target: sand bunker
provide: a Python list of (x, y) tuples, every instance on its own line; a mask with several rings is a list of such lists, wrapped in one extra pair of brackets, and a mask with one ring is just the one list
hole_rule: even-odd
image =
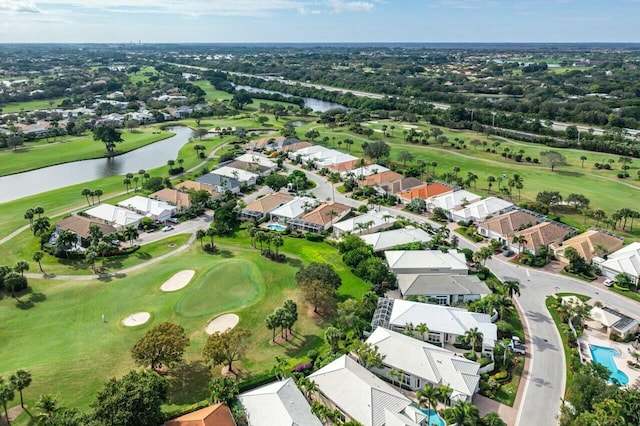
[(217, 317), (210, 321), (205, 330), (207, 334), (211, 335), (217, 332), (223, 332), (228, 329), (233, 328), (238, 324), (239, 320), (238, 315), (234, 314), (224, 314)]
[(151, 315), (149, 312), (139, 312), (130, 315), (123, 320), (122, 322), (123, 326), (132, 327), (141, 325), (145, 323), (150, 319)]
[(162, 284), (160, 290), (164, 292), (171, 292), (179, 290), (187, 286), (195, 274), (195, 270), (184, 270), (175, 274)]

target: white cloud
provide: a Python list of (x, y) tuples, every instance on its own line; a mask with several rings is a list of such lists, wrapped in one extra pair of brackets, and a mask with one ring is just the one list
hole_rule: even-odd
[(332, 9), (333, 11), (338, 13), (343, 12), (367, 12), (371, 11), (375, 9), (375, 5), (373, 1), (353, 1), (333, 0), (329, 0), (328, 4)]
[(34, 2), (30, 1), (6, 0), (0, 0), (0, 11), (5, 11), (23, 13), (42, 13), (37, 7)]

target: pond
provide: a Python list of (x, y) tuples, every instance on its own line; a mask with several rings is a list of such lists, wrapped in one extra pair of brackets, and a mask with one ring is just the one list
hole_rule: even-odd
[(175, 160), (180, 149), (188, 142), (193, 132), (190, 128), (182, 126), (175, 126), (166, 129), (176, 134), (171, 137), (115, 157), (80, 161), (62, 164), (22, 173), (0, 177), (0, 203), (11, 201), (21, 198), (81, 183), (116, 175), (123, 175), (130, 172), (136, 173), (141, 169), (149, 170), (166, 164), (168, 160)]
[[(314, 98), (302, 97), (304, 101), (304, 106), (310, 108), (314, 111), (319, 112), (325, 112), (329, 110), (338, 108), (345, 109), (347, 108), (340, 104), (333, 102), (325, 101), (318, 99)], [(250, 86), (242, 85), (235, 85), (237, 90), (245, 90), (249, 92), (255, 93), (259, 93), (278, 94), (284, 97), (292, 97), (293, 95), (277, 91), (270, 90), (258, 88)]]

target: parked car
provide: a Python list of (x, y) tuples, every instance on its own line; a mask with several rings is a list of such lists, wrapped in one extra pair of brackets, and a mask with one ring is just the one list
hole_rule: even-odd
[(503, 251), (503, 255), (506, 257), (510, 257), (514, 255), (515, 254), (512, 250), (508, 249)]
[(179, 223), (179, 219), (174, 217), (170, 217), (172, 218), (167, 219), (167, 221), (172, 223), (177, 224)]
[(164, 232), (167, 232), (173, 230), (174, 228), (173, 226), (169, 225), (168, 225), (162, 228), (163, 233)]
[(606, 279), (603, 284), (607, 287), (611, 287), (615, 284), (615, 280), (613, 279)]
[(525, 355), (526, 351), (525, 347), (517, 336), (512, 336), (511, 342), (509, 343), (509, 347), (513, 353), (519, 354), (521, 355)]

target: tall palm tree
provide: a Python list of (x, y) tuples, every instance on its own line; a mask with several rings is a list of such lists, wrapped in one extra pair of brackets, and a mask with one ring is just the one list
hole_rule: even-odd
[(213, 225), (207, 229), (206, 232), (206, 236), (210, 238), (210, 242), (213, 249), (214, 245), (214, 237), (218, 235), (218, 230), (216, 226)]
[(123, 232), (124, 237), (128, 239), (129, 241), (130, 246), (133, 245), (133, 241), (137, 239), (139, 236), (138, 230), (133, 226), (127, 226)]
[(67, 257), (69, 257), (69, 253), (71, 249), (77, 241), (78, 237), (75, 233), (69, 230), (65, 230), (59, 234), (56, 243), (56, 248), (61, 251), (65, 252)]
[(34, 235), (39, 236), (44, 234), (49, 230), (50, 226), (50, 222), (49, 218), (45, 217), (38, 217), (34, 222), (32, 228)]
[(447, 411), (446, 420), (448, 424), (455, 424), (458, 426), (476, 426), (480, 420), (478, 408), (468, 402), (459, 400), (453, 408)]
[(279, 247), (283, 246), (284, 244), (284, 240), (282, 236), (278, 233), (273, 233), (270, 238), (272, 244), (274, 245), (276, 253), (276, 258), (280, 257), (279, 256)]
[[(416, 396), (418, 401), (418, 405), (422, 406), (426, 405), (429, 413), (432, 407), (436, 407), (437, 401), (438, 389), (428, 383), (422, 389), (417, 391)], [(431, 416), (429, 415), (427, 418), (428, 423), (427, 424), (428, 426), (431, 424), (430, 421)]]
[(30, 371), (20, 369), (16, 371), (16, 373), (10, 376), (10, 382), (14, 389), (18, 390), (20, 397), (21, 407), (24, 408), (23, 395), (23, 390), (29, 386), (32, 380)]
[(516, 188), (518, 192), (518, 198), (520, 201), (521, 193), (521, 189), (522, 189), (524, 185), (524, 181), (523, 177), (519, 174), (514, 174), (511, 180), (513, 184), (512, 186)]
[(503, 282), (502, 287), (504, 292), (512, 299), (514, 295), (520, 296), (520, 285), (519, 281), (515, 280), (507, 280)]
[(524, 248), (528, 241), (527, 240), (525, 236), (523, 235), (517, 236), (519, 235), (514, 235), (512, 241), (513, 244), (517, 244), (518, 246), (518, 252), (521, 253), (523, 252)]
[(124, 184), (126, 188), (126, 192), (128, 193), (131, 182), (131, 179), (127, 178), (124, 178), (123, 180), (123, 184)]
[(82, 195), (86, 197), (87, 204), (90, 205), (89, 196), (91, 195), (92, 191), (88, 188), (83, 188), (81, 192), (81, 196)]
[(44, 257), (44, 253), (41, 251), (36, 251), (33, 255), (32, 259), (36, 262), (38, 263), (39, 268), (42, 273), (44, 273), (44, 271), (41, 264), (41, 261)]
[(33, 228), (34, 210), (35, 209), (30, 208), (26, 210), (26, 211), (24, 214), (24, 218), (28, 220), (29, 220), (30, 227), (31, 229)]
[(21, 276), (24, 276), (24, 272), (29, 270), (29, 264), (25, 261), (18, 261), (14, 267), (14, 271), (17, 273), (20, 273)]
[(13, 386), (9, 383), (4, 383), (4, 378), (0, 377), (0, 402), (4, 408), (5, 416), (7, 424), (11, 425), (10, 424), (8, 415), (7, 404), (9, 401), (13, 400), (14, 396), (14, 390)]
[(420, 323), (415, 327), (415, 331), (420, 334), (421, 338), (421, 340), (426, 341), (425, 338), (425, 334), (428, 334), (430, 331), (428, 327), (425, 323)]
[(196, 232), (196, 238), (200, 241), (201, 247), (202, 250), (203, 248), (203, 240), (206, 236), (206, 231), (202, 229), (198, 229)]
[(464, 337), (467, 342), (469, 342), (472, 348), (473, 352), (477, 355), (476, 351), (476, 347), (482, 344), (483, 336), (482, 332), (480, 332), (478, 328), (474, 327), (467, 330)]
[(103, 194), (103, 191), (101, 189), (97, 189), (93, 191), (92, 196), (93, 198), (93, 196), (97, 197), (98, 201), (98, 205), (101, 201), (100, 202), (100, 198)]
[(38, 218), (42, 217), (41, 216), (45, 211), (44, 207), (38, 206), (34, 208), (34, 213), (38, 215)]
[(437, 387), (438, 391), (438, 397), (445, 405), (449, 405), (448, 402), (449, 395), (452, 393), (453, 389), (447, 385), (441, 385)]

